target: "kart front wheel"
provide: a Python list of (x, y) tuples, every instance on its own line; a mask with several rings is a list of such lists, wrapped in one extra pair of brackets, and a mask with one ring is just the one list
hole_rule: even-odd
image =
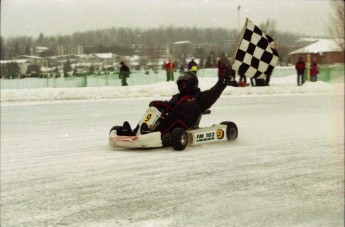
[(237, 139), (238, 135), (238, 129), (236, 124), (232, 122), (228, 121), (227, 122), (223, 122), (220, 124), (227, 125), (226, 134), (228, 141), (234, 140)]
[(176, 128), (171, 131), (170, 138), (171, 146), (172, 146), (174, 150), (180, 151), (184, 149), (185, 149), (186, 146), (188, 142), (188, 136), (186, 130), (182, 128)]

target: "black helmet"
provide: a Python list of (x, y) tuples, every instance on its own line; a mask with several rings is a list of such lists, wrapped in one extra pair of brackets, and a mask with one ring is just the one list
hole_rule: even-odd
[(192, 95), (200, 91), (199, 87), (198, 86), (198, 79), (196, 75), (192, 72), (184, 72), (178, 77), (177, 82), (178, 88), (181, 95)]

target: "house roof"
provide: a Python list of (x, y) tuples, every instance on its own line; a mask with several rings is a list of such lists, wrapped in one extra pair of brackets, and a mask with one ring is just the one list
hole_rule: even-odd
[(91, 57), (97, 57), (103, 59), (109, 59), (115, 57), (116, 55), (112, 53), (93, 53), (95, 54), (90, 54)]
[(17, 64), (24, 63), (28, 63), (28, 60), (26, 59), (17, 59), (15, 60), (2, 60), (1, 59), (0, 64), (15, 63), (19, 63)]
[(172, 44), (177, 45), (186, 44), (190, 44), (193, 42), (189, 41), (178, 41)]
[(299, 38), (299, 39), (294, 42), (297, 43), (308, 43), (309, 42), (310, 43), (318, 41), (320, 39), (314, 38)]
[(343, 51), (339, 46), (336, 41), (337, 40), (331, 39), (317, 39), (312, 43), (306, 46), (289, 53), (289, 55), (296, 54), (316, 53), (332, 52), (336, 52)]
[(21, 56), (17, 56), (12, 59), (42, 59), (42, 57), (29, 55), (19, 55)]

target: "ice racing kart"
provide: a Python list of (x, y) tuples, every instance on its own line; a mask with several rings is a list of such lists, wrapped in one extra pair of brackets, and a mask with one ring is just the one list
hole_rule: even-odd
[[(144, 148), (171, 147), (175, 150), (179, 151), (184, 150), (187, 145), (195, 145), (213, 142), (234, 141), (238, 136), (238, 129), (236, 124), (230, 121), (226, 121), (207, 127), (201, 128), (199, 125), (201, 118), (203, 114), (209, 114), (211, 110), (208, 110), (199, 116), (197, 123), (189, 129), (181, 128), (174, 128), (167, 134), (161, 137), (161, 132), (157, 131), (143, 134), (138, 129), (135, 135), (123, 135), (121, 132), (122, 126), (116, 126), (112, 127), (109, 133), (109, 144), (114, 147), (133, 148)], [(138, 127), (145, 122), (149, 126), (153, 125), (159, 118), (161, 113), (156, 107), (149, 107), (139, 122)]]

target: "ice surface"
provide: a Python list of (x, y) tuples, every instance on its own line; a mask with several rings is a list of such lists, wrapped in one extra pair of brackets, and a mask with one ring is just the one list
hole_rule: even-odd
[[(151, 100), (168, 98), (177, 90), (174, 82), (168, 82), (151, 86), (59, 89), (3, 90), (1, 96), (1, 226), (199, 226), (344, 226), (344, 97), (343, 84), (307, 83), (302, 87), (296, 87), (294, 77), (283, 82), (273, 79), (270, 87), (227, 88), (216, 104), (211, 108), (212, 113), (203, 117), (201, 127), (224, 121), (234, 121), (239, 127), (239, 136), (236, 141), (210, 145), (190, 146), (180, 153), (168, 148), (140, 150), (114, 149), (108, 145), (108, 132), (111, 127), (126, 120), (135, 125)], [(202, 90), (212, 86), (215, 80), (205, 79), (200, 82)]]

